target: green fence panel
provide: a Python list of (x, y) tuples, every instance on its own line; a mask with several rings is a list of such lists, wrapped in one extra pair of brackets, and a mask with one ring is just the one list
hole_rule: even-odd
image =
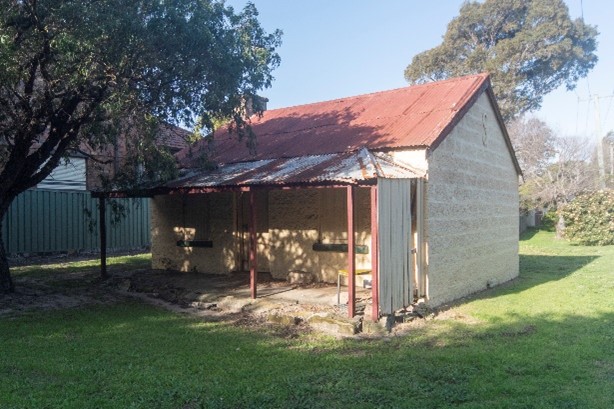
[[(1, 235), (9, 255), (29, 253), (96, 251), (100, 249), (98, 214), (98, 200), (91, 197), (90, 192), (72, 192), (45, 190), (29, 190), (16, 197), (3, 221)], [(107, 201), (107, 241), (109, 250), (128, 250), (142, 248), (150, 245), (150, 212), (148, 199), (139, 198), (135, 199), (114, 199)], [(116, 221), (111, 221), (113, 213), (113, 201), (125, 208), (125, 216)]]

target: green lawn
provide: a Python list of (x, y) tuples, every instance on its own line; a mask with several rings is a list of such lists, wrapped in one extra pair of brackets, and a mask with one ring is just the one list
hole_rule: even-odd
[[(37, 276), (53, 274), (60, 276), (64, 274), (87, 272), (91, 271), (100, 272), (100, 260), (96, 258), (78, 261), (54, 263), (39, 265), (21, 266), (12, 268), (12, 272), (13, 276)], [(107, 261), (108, 271), (111, 272), (118, 270), (133, 269), (143, 269), (151, 267), (151, 253), (143, 253), (143, 254), (108, 257)]]
[(35, 313), (0, 322), (0, 407), (17, 408), (268, 408), (405, 408), (614, 408), (614, 246), (587, 248), (554, 241), (551, 233), (539, 232), (525, 236), (521, 242), (521, 277), (512, 284), (484, 293), (444, 314), (451, 319), (437, 319), (412, 329), (407, 335), (377, 340), (354, 339), (338, 340), (323, 336), (307, 335), (289, 339), (222, 323), (207, 323), (137, 303), (124, 303), (112, 306)]

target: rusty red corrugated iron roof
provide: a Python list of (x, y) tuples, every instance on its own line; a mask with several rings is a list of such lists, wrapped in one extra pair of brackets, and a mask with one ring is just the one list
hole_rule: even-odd
[[(256, 136), (256, 152), (250, 152), (245, 143), (238, 140), (237, 136), (222, 128), (215, 133), (213, 144), (201, 141), (191, 148), (193, 154), (206, 150), (210, 159), (217, 163), (228, 163), (244, 161), (294, 157), (356, 151), (361, 148), (380, 150), (400, 148), (424, 148), (436, 146), (483, 91), (490, 86), (488, 74), (478, 74), (420, 85), (329, 101), (267, 111), (260, 117), (251, 117), (251, 126)], [(187, 148), (178, 153), (181, 164), (189, 167), (192, 161)]]

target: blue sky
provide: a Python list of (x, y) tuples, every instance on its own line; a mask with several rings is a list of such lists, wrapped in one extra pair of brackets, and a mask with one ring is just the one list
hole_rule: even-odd
[[(258, 8), (262, 25), (268, 32), (278, 28), (284, 31), (283, 44), (278, 50), (283, 62), (274, 74), (275, 79), (272, 87), (261, 93), (270, 99), (269, 108), (276, 108), (332, 99), (407, 86), (403, 76), (404, 69), (415, 54), (438, 45), (449, 21), (458, 14), (462, 0), (437, 0), (431, 1), (399, 0), (251, 0)], [(587, 78), (580, 80), (575, 91), (558, 90), (546, 96), (541, 110), (536, 113), (561, 135), (594, 138), (595, 112), (594, 103), (588, 103), (589, 96), (600, 95), (601, 126), (603, 133), (614, 129), (614, 98), (609, 98), (614, 92), (614, 3), (610, 0), (566, 0), (572, 18), (581, 17), (582, 9), (586, 23), (598, 26), (600, 33), (597, 53), (600, 61)], [(227, 0), (227, 4), (241, 9), (247, 0)]]

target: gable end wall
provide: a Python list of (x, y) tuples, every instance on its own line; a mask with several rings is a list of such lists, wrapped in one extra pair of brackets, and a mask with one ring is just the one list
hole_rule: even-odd
[(512, 159), (488, 96), (484, 92), (474, 105), (429, 157), (427, 197), (427, 240), (429, 252), (429, 303), (435, 306), (513, 279), (519, 273), (518, 258), (518, 177)]

